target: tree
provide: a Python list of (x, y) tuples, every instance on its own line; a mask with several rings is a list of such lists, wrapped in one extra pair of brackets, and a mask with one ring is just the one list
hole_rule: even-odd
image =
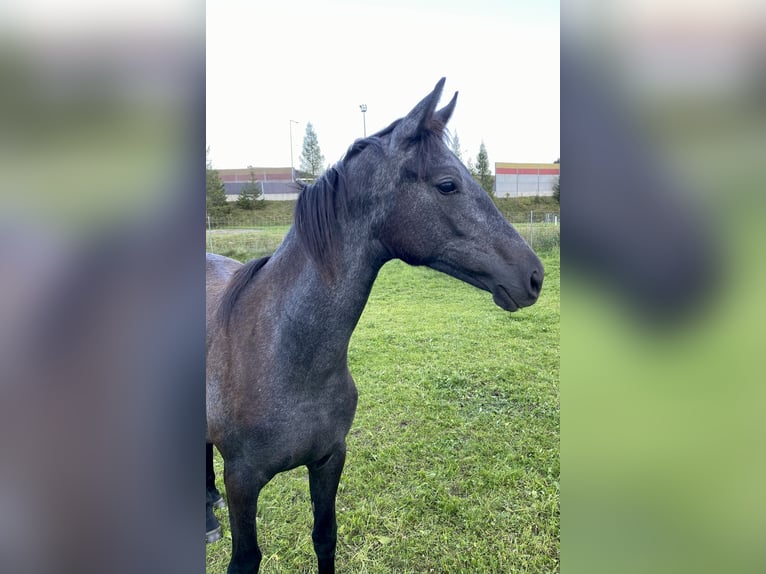
[(249, 181), (242, 189), (238, 197), (237, 202), (238, 207), (248, 210), (264, 208), (262, 201), (259, 201), (262, 196), (261, 184), (256, 179), (254, 168), (250, 164), (249, 169)]
[(462, 155), (459, 137), (457, 131), (455, 131), (454, 135), (451, 139), (450, 144), (450, 149), (458, 159), (462, 162)]
[(230, 211), (230, 207), (227, 202), (225, 187), (217, 171), (212, 166), (212, 162), (209, 158), (209, 146), (206, 150), (206, 210), (209, 215), (218, 216), (228, 213)]
[(300, 169), (305, 172), (311, 175), (312, 178), (317, 178), (324, 170), (324, 157), (321, 153), (316, 133), (311, 122), (306, 125), (306, 131), (303, 142), (303, 148), (300, 160)]
[(492, 197), (494, 197), (494, 177), (490, 171), (488, 155), (484, 142), (482, 140), (477, 157), (473, 175), (485, 191)]
[[(553, 197), (556, 202), (560, 204), (560, 174), (556, 179), (556, 180), (553, 186)], [(557, 158), (553, 164), (560, 164), (560, 158)]]
[(474, 178), (478, 180), (478, 176), (476, 168), (473, 162), (473, 159), (469, 157), (466, 166), (469, 172)]

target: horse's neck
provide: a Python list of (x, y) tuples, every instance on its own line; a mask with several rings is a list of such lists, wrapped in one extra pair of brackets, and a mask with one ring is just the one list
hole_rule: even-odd
[(315, 263), (304, 252), (295, 233), (291, 232), (270, 263), (282, 270), (289, 279), (283, 286), (280, 311), (294, 324), (293, 334), (306, 342), (305, 348), (331, 354), (333, 350), (345, 354), (350, 338), (367, 302), (373, 284), (385, 259), (373, 255), (373, 247), (363, 241), (347, 243), (337, 263), (337, 273), (333, 279), (323, 278)]

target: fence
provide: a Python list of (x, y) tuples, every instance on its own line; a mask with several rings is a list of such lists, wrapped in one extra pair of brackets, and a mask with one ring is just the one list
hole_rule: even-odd
[[(240, 259), (258, 257), (273, 253), (282, 241), (292, 223), (292, 216), (287, 214), (266, 214), (252, 213), (247, 218), (235, 217), (207, 218), (207, 246), (208, 251)], [(510, 222), (533, 249), (541, 251), (560, 247), (560, 214), (556, 212), (537, 211), (523, 212), (503, 212), (504, 217)]]
[(560, 247), (560, 213), (547, 211), (511, 212), (505, 212), (501, 209), (504, 216), (534, 250), (541, 251)]
[(207, 230), (232, 229), (248, 229), (279, 226), (290, 226), (293, 222), (293, 218), (292, 213), (263, 213), (256, 211), (242, 212), (235, 215), (230, 215), (215, 217), (207, 216)]

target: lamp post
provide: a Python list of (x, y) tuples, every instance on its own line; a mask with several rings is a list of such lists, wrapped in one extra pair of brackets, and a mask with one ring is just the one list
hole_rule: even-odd
[(292, 125), (293, 123), (297, 124), (301, 122), (289, 119), (290, 133), (290, 146), (291, 168), (291, 180), (294, 184), (295, 179), (294, 174), (293, 148), (292, 131)]
[(367, 106), (366, 104), (362, 104), (359, 106), (363, 116), (363, 129), (364, 137), (366, 137), (366, 116), (365, 114), (367, 110)]

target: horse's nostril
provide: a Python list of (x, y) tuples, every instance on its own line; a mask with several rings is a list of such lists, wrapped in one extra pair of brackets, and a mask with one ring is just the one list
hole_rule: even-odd
[(535, 269), (532, 273), (530, 279), (530, 292), (534, 297), (538, 297), (541, 291), (542, 285), (542, 275), (539, 271)]

